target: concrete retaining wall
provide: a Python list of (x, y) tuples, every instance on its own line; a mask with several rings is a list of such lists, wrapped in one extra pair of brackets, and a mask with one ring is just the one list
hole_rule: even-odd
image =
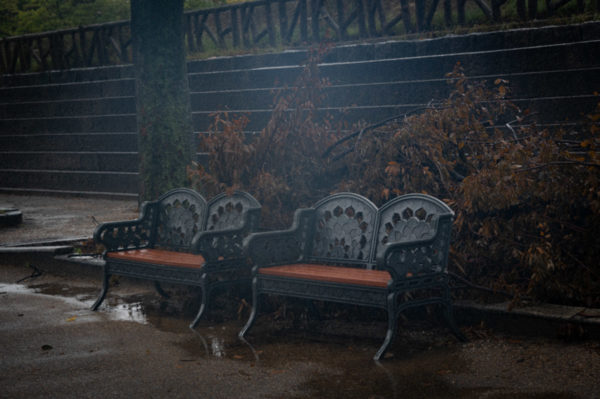
[[(445, 76), (459, 61), (470, 78), (492, 80), (500, 77), (509, 80), (513, 89), (512, 97), (517, 104), (538, 113), (539, 123), (551, 125), (580, 119), (582, 114), (591, 111), (599, 100), (594, 92), (600, 91), (600, 22), (577, 25), (453, 36), (436, 39), (340, 45), (327, 55), (319, 69), (332, 84), (326, 90), (327, 99), (322, 110), (349, 123), (361, 121), (374, 122), (424, 106), (432, 100), (442, 100), (449, 94)], [(0, 190), (14, 192), (37, 192), (108, 196), (137, 196), (137, 150), (134, 79), (131, 66), (121, 66), (3, 76), (0, 91)], [(194, 131), (195, 136), (207, 130), (213, 113), (224, 110), (245, 113), (249, 118), (248, 132), (259, 132), (269, 119), (274, 89), (293, 83), (301, 69), (300, 64), (306, 57), (306, 51), (296, 50), (281, 53), (218, 58), (188, 63)]]

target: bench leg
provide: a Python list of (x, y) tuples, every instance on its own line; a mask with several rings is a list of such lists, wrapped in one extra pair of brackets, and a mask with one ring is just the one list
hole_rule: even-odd
[(156, 290), (159, 294), (161, 296), (164, 298), (169, 299), (170, 297), (170, 295), (165, 291), (164, 290), (158, 281), (154, 281), (154, 285)]
[(246, 333), (252, 326), (256, 318), (259, 309), (259, 294), (257, 289), (258, 285), (257, 279), (255, 276), (252, 281), (253, 294), (252, 297), (252, 308), (251, 313), (247, 322), (240, 332), (238, 334), (239, 338), (243, 338)]
[(455, 322), (449, 288), (444, 289), (444, 298), (445, 300), (443, 304), (444, 307), (443, 312), (444, 317), (448, 326), (457, 339), (462, 342), (467, 342), (468, 340), (464, 334), (460, 330)]
[(201, 304), (198, 312), (195, 318), (192, 322), (189, 327), (193, 329), (197, 326), (201, 318), (206, 310), (208, 306), (209, 294), (206, 278), (207, 278), (206, 274), (203, 274), (201, 280), (201, 287), (202, 293)]
[(396, 334), (397, 324), (397, 293), (390, 293), (387, 298), (388, 323), (388, 327), (385, 339), (383, 343), (373, 358), (375, 361), (379, 361), (382, 355), (383, 356), (391, 342), (394, 340)]
[(109, 274), (105, 271), (104, 270), (103, 281), (103, 285), (102, 290), (100, 294), (90, 309), (95, 312), (103, 301), (108, 291), (109, 287), (110, 274)]

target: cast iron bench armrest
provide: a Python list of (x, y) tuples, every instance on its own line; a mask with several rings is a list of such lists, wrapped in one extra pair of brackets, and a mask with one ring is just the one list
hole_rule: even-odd
[(103, 244), (107, 251), (111, 251), (144, 248), (151, 246), (152, 239), (151, 235), (155, 203), (143, 203), (142, 210), (139, 218), (134, 220), (103, 223), (96, 227), (93, 237), (95, 241)]
[(265, 267), (298, 262), (306, 257), (306, 249), (312, 238), (309, 234), (309, 227), (314, 217), (314, 209), (310, 208), (296, 210), (293, 223), (290, 229), (255, 233), (249, 235), (244, 241), (244, 250), (256, 267)]
[(241, 227), (221, 230), (201, 231), (194, 236), (191, 246), (195, 253), (201, 254), (206, 260), (208, 265), (215, 263), (221, 264), (231, 261), (239, 263), (239, 260), (245, 257), (243, 250), (243, 240), (247, 233), (253, 229), (254, 222), (260, 216), (261, 208), (250, 208), (246, 213)]
[(385, 244), (381, 250), (377, 253), (377, 268), (381, 270), (387, 270), (392, 277), (390, 287), (396, 282), (424, 275), (438, 273), (445, 273), (447, 269), (447, 262), (448, 248), (450, 237), (450, 229), (452, 221), (452, 215), (444, 215), (437, 221), (435, 233), (432, 237), (425, 239), (420, 239), (396, 243)]

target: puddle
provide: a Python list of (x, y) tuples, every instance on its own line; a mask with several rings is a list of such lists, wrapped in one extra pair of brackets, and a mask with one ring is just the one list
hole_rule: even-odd
[(136, 322), (142, 324), (148, 324), (148, 319), (144, 311), (144, 305), (140, 302), (136, 302), (132, 303), (122, 303), (115, 306), (112, 306), (100, 309), (107, 314), (111, 320), (120, 321), (129, 321)]
[[(190, 334), (189, 324), (195, 315), (183, 311), (176, 306), (160, 299), (153, 293), (145, 295), (130, 295), (124, 298), (111, 294), (104, 301), (97, 311), (105, 315), (109, 320), (118, 321), (127, 321), (151, 325), (160, 331), (181, 334)], [(21, 284), (8, 284), (0, 283), (0, 295), (9, 293), (48, 295), (61, 300), (79, 309), (90, 309), (96, 299), (100, 289), (87, 286), (66, 285), (55, 283), (33, 284), (28, 286)], [(217, 333), (228, 330), (225, 326), (218, 331), (212, 326), (204, 328), (200, 327), (192, 333), (196, 337), (201, 336), (206, 342), (206, 346), (210, 347), (209, 353), (216, 357), (226, 357), (225, 341), (229, 339), (237, 339), (237, 330), (239, 326), (230, 328), (231, 334), (227, 334), (227, 338), (221, 336)], [(202, 344), (202, 353), (206, 352)]]
[[(20, 284), (8, 284), (0, 283), (0, 294), (5, 293), (28, 294), (48, 295), (61, 300), (79, 309), (89, 309), (94, 302), (96, 293), (92, 293), (89, 287), (66, 286), (58, 284), (40, 284), (28, 286)], [(134, 302), (128, 303), (116, 298), (117, 302), (103, 307), (101, 311), (108, 316), (109, 320), (120, 321), (130, 321), (143, 324), (147, 324), (148, 320), (144, 310), (144, 306), (142, 302)]]
[(35, 290), (32, 289), (23, 285), (17, 284), (6, 284), (0, 283), (0, 295), (4, 294), (13, 293), (35, 293)]

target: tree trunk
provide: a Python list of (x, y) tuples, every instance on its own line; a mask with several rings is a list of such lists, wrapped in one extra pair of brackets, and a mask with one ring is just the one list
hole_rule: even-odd
[(154, 199), (170, 189), (187, 185), (187, 166), (192, 162), (193, 146), (189, 92), (183, 35), (183, 0), (131, 0), (131, 25), (136, 82), (136, 96), (140, 186), (139, 190), (140, 201)]

